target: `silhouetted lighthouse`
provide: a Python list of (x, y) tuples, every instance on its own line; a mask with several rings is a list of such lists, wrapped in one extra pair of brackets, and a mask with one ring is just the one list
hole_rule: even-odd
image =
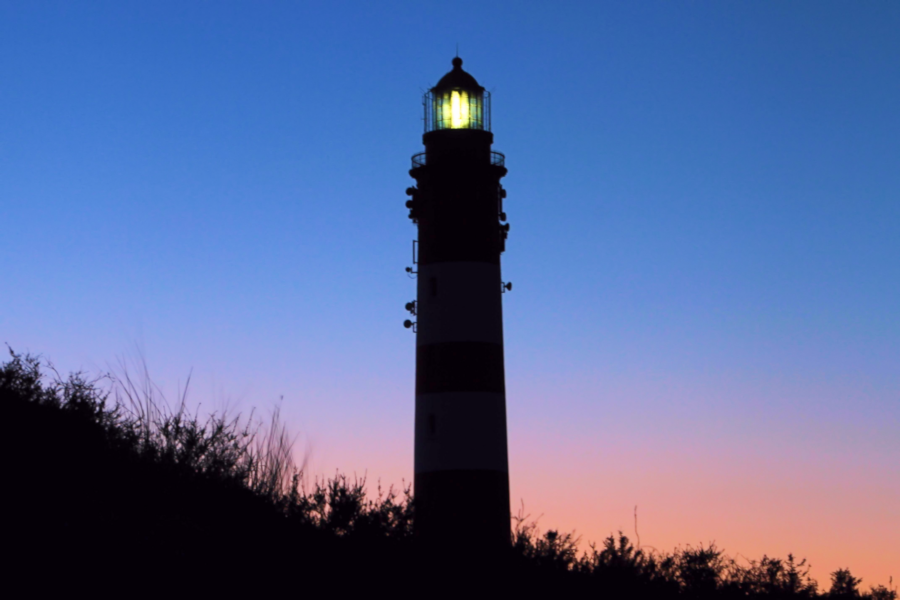
[(452, 60), (453, 68), (425, 96), (425, 152), (413, 155), (410, 173), (418, 187), (408, 189), (410, 217), (418, 226), (417, 275), (417, 301), (406, 306), (415, 316), (416, 339), (415, 478), (415, 536), (422, 545), (494, 554), (509, 545), (510, 515), (501, 294), (512, 287), (502, 282), (500, 260), (509, 228), (502, 205), (505, 193), (499, 181), (507, 172), (502, 154), (491, 151), (490, 96), (463, 67), (459, 57)]

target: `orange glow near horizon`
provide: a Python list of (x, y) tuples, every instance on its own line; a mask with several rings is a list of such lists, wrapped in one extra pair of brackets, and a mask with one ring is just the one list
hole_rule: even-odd
[[(713, 429), (699, 437), (683, 422), (666, 415), (646, 421), (641, 435), (619, 415), (609, 416), (617, 425), (599, 429), (593, 424), (565, 425), (526, 421), (515, 391), (510, 396), (509, 446), (512, 513), (537, 519), (540, 530), (576, 531), (583, 550), (620, 530), (644, 548), (667, 552), (679, 547), (713, 544), (743, 564), (764, 557), (805, 559), (822, 591), (830, 587), (830, 573), (844, 567), (862, 579), (861, 591), (872, 585), (887, 585), (900, 576), (900, 509), (900, 477), (876, 438), (888, 436), (890, 432), (855, 430), (849, 425), (821, 427), (768, 426), (764, 446), (753, 440), (757, 429), (743, 436)], [(349, 440), (336, 422), (333, 436), (317, 436), (309, 472), (328, 477), (337, 472), (368, 475), (369, 489), (412, 481), (412, 431), (406, 432), (400, 422), (392, 433), (378, 428)], [(868, 449), (857, 442), (866, 435), (871, 443)]]
[(863, 579), (861, 590), (897, 579), (900, 571), (900, 509), (895, 502), (900, 493), (900, 481), (886, 473), (852, 460), (831, 462), (825, 455), (815, 464), (795, 448), (760, 456), (748, 447), (723, 448), (718, 456), (690, 447), (658, 452), (668, 444), (649, 441), (647, 446), (617, 449), (612, 443), (599, 450), (573, 440), (556, 440), (564, 453), (572, 457), (566, 465), (554, 463), (513, 431), (511, 445), (511, 500), (514, 514), (520, 510), (539, 518), (541, 529), (575, 530), (581, 537), (583, 549), (620, 530), (635, 543), (639, 535), (642, 547), (665, 552), (675, 548), (713, 543), (724, 553), (745, 565), (766, 555), (772, 557), (806, 559), (811, 574), (826, 591), (830, 585), (830, 573), (844, 567)]
[[(849, 568), (854, 575), (862, 578), (861, 591), (872, 585), (888, 585), (890, 576), (896, 581), (900, 572), (900, 521), (892, 501), (899, 490), (880, 486), (876, 473), (849, 474), (844, 470), (815, 469), (796, 478), (790, 472), (797, 464), (763, 464), (742, 473), (734, 472), (734, 457), (722, 456), (690, 464), (688, 456), (671, 455), (661, 462), (639, 453), (628, 463), (613, 464), (625, 454), (606, 456), (607, 465), (600, 465), (601, 456), (585, 455), (560, 466), (525, 443), (511, 442), (511, 507), (513, 515), (523, 514), (537, 520), (541, 530), (576, 531), (582, 550), (620, 531), (641, 548), (667, 552), (679, 547), (715, 544), (721, 551), (745, 565), (764, 556), (805, 559), (823, 592), (830, 586), (830, 573), (839, 568)], [(367, 475), (371, 492), (380, 481), (384, 487), (412, 481), (411, 460), (394, 452), (363, 459), (365, 440), (357, 440), (360, 452), (352, 461), (347, 448), (323, 461), (313, 460), (311, 467), (321, 476), (333, 476), (337, 467), (327, 468), (324, 463), (341, 464), (341, 472)]]

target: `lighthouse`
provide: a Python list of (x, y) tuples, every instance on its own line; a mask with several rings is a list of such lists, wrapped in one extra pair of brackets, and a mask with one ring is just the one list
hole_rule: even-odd
[(413, 155), (410, 174), (417, 184), (407, 190), (409, 217), (417, 227), (418, 239), (413, 242), (413, 265), (406, 270), (417, 279), (417, 299), (406, 306), (414, 317), (404, 324), (415, 331), (416, 343), (414, 490), (415, 494), (414, 536), (419, 546), (494, 556), (510, 545), (510, 514), (502, 310), (502, 295), (513, 287), (502, 280), (500, 259), (509, 229), (502, 203), (506, 194), (499, 180), (507, 174), (504, 156), (492, 150), (490, 95), (462, 66), (462, 59), (455, 57), (452, 69), (424, 96), (424, 152)]

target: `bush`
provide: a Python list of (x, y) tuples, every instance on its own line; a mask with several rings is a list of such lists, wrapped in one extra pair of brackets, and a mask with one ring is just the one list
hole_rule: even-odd
[[(59, 584), (80, 579), (114, 582), (155, 580), (169, 583), (186, 578), (196, 580), (204, 573), (221, 573), (224, 565), (235, 565), (229, 577), (282, 570), (321, 579), (345, 573), (348, 560), (361, 578), (378, 579), (402, 563), (411, 539), (412, 505), (411, 489), (379, 491), (375, 498), (366, 497), (366, 479), (351, 481), (342, 476), (306, 485), (303, 474), (292, 462), (291, 441), (275, 412), (266, 427), (256, 419), (217, 413), (203, 419), (187, 410), (184, 395), (173, 410), (146, 377), (139, 386), (128, 375), (89, 380), (82, 374), (45, 379), (38, 357), (14, 354), (0, 369), (0, 400), (7, 416), (16, 458), (11, 472), (14, 529), (8, 545), (21, 548), (16, 571), (24, 578)], [(380, 551), (364, 558), (360, 555), (377, 541)], [(211, 580), (204, 585), (225, 584), (227, 580)]]

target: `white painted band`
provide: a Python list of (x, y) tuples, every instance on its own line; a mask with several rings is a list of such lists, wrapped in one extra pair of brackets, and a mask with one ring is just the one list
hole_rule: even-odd
[(482, 392), (448, 392), (444, 393), (422, 394), (416, 396), (415, 435), (415, 474), (447, 470), (488, 470), (508, 472), (508, 459), (505, 402), (505, 394)]
[(481, 262), (444, 262), (418, 266), (417, 307), (417, 345), (450, 342), (472, 342), (503, 343), (501, 285), (500, 266)]

